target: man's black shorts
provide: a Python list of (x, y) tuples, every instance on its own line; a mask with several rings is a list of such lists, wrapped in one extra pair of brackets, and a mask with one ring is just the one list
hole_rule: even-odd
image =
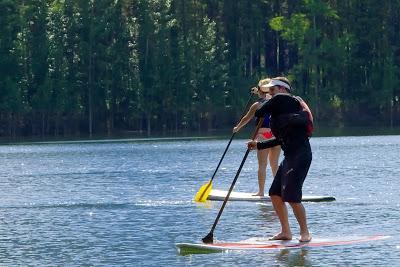
[(280, 165), (274, 179), (269, 191), (270, 196), (274, 195), (281, 196), (284, 202), (289, 202), (300, 203), (302, 199), (302, 189), (303, 183), (308, 172), (312, 160), (312, 156), (311, 149), (304, 148), (294, 154), (285, 157), (283, 161)]

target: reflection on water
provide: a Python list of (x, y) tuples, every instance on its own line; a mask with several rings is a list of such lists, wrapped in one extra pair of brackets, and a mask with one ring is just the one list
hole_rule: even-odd
[(219, 208), (218, 204), (220, 203), (216, 202), (209, 201), (201, 202), (197, 202), (193, 201), (193, 203), (197, 208), (202, 209), (208, 209)]
[(284, 249), (277, 253), (276, 256), (276, 262), (280, 263), (285, 266), (297, 266), (301, 267), (306, 266), (312, 266), (311, 262), (308, 258), (308, 250), (306, 249), (300, 249), (292, 250), (288, 249)]
[(272, 205), (272, 203), (265, 204), (263, 203), (258, 203), (257, 208), (258, 206), (259, 214), (260, 218), (265, 221), (268, 222), (270, 222), (276, 220), (277, 217), (274, 211), (274, 209)]

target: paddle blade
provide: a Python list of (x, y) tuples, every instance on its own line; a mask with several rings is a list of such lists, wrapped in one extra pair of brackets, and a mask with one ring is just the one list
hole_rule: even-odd
[(209, 182), (207, 183), (201, 187), (195, 196), (194, 200), (197, 202), (205, 202), (207, 199), (212, 189), (212, 184), (213, 183)]

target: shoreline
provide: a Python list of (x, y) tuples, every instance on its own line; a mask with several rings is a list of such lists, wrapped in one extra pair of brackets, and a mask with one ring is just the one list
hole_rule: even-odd
[[(142, 135), (134, 134), (136, 135), (127, 134), (110, 136), (102, 135), (97, 135), (91, 138), (87, 136), (65, 137), (20, 137), (15, 139), (7, 138), (0, 138), (0, 145), (18, 145), (41, 144), (64, 144), (87, 143), (106, 143), (129, 142), (152, 142), (157, 141), (162, 142), (184, 140), (182, 141), (203, 140), (208, 140), (229, 139), (231, 129), (224, 129), (226, 130), (221, 130), (204, 133), (193, 132), (189, 133), (182, 133), (179, 135), (168, 135), (158, 134), (148, 137), (143, 134)], [(353, 127), (339, 128), (326, 127), (316, 129), (312, 138), (319, 137), (332, 137), (355, 136), (375, 136), (400, 135), (400, 127), (392, 128), (362, 127)], [(235, 136), (235, 139), (248, 139), (251, 133), (251, 128), (247, 128)]]

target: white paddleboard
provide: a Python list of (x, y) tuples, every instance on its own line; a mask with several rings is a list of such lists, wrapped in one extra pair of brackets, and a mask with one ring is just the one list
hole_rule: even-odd
[(322, 247), (331, 246), (348, 245), (381, 240), (391, 237), (390, 236), (376, 235), (374, 236), (354, 236), (344, 237), (322, 238), (314, 238), (309, 242), (300, 242), (296, 240), (286, 241), (270, 241), (264, 238), (252, 238), (244, 241), (236, 242), (220, 242), (212, 244), (196, 243), (177, 243), (176, 246), (180, 255), (212, 253), (221, 252), (232, 250), (268, 250), (291, 249)]
[[(230, 195), (229, 200), (230, 201), (242, 201), (265, 202), (269, 202), (271, 201), (269, 197), (270, 196), (262, 196), (264, 197), (257, 196), (253, 196), (252, 193), (238, 192), (233, 191)], [(336, 201), (335, 197), (331, 196), (317, 195), (303, 195), (302, 200), (302, 201), (307, 202), (323, 202)], [(220, 201), (224, 201), (225, 198), (228, 192), (229, 191), (220, 190), (216, 189), (212, 189), (207, 199), (209, 200)]]

